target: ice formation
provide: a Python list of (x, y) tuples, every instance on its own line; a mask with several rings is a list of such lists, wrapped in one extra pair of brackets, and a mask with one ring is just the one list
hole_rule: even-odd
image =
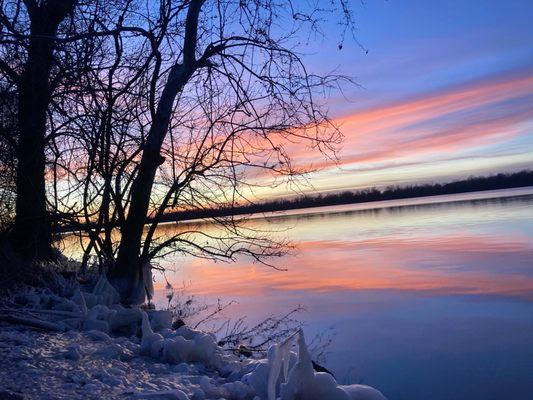
[(320, 400), (324, 399), (333, 400), (386, 400), (386, 398), (377, 390), (368, 386), (362, 385), (339, 385), (333, 376), (324, 372), (315, 372), (313, 368), (311, 358), (304, 337), (303, 331), (300, 331), (298, 337), (298, 360), (289, 373), (287, 382), (281, 385), (281, 400), (297, 400), (301, 399), (312, 400)]
[(108, 306), (118, 303), (120, 300), (120, 296), (114, 287), (110, 284), (105, 275), (106, 274), (101, 274), (96, 284), (93, 289), (92, 294), (95, 298), (96, 304), (102, 304)]
[(283, 371), (282, 380), (286, 381), (288, 377), (289, 367), (290, 362), (292, 341), (294, 336), (291, 336), (279, 345), (275, 344), (270, 347), (268, 354), (269, 369), (267, 389), (268, 396), (268, 400), (276, 400), (276, 388), (280, 376), (280, 372)]
[[(114, 393), (110, 388), (119, 388), (131, 398), (150, 399), (204, 400), (209, 399), (256, 400), (387, 400), (379, 391), (364, 385), (339, 386), (333, 376), (327, 373), (314, 371), (310, 355), (302, 331), (297, 332), (282, 343), (271, 345), (265, 360), (241, 359), (218, 346), (214, 335), (183, 326), (175, 330), (171, 329), (172, 319), (169, 311), (143, 310), (139, 308), (125, 308), (117, 304), (118, 294), (102, 274), (92, 291), (84, 291), (77, 287), (69, 300), (47, 292), (28, 291), (18, 299), (18, 304), (25, 306), (12, 311), (31, 310), (14, 318), (20, 322), (63, 333), (55, 333), (60, 339), (48, 339), (37, 345), (29, 341), (20, 345), (25, 353), (38, 352), (28, 358), (12, 353), (14, 364), (28, 359), (40, 365), (38, 382), (48, 382), (41, 376), (57, 369), (63, 380), (61, 390), (77, 391), (76, 396), (81, 397)], [(3, 340), (19, 342), (23, 339), (0, 331)], [(44, 347), (47, 353), (57, 351), (57, 357), (39, 356)], [(21, 373), (35, 374), (36, 368), (22, 368)], [(47, 398), (47, 394), (32, 393), (32, 398)], [(291, 349), (297, 337), (297, 355)], [(0, 345), (0, 351), (13, 347)], [(58, 380), (56, 376), (50, 379), (51, 385)], [(143, 381), (128, 378), (133, 374)], [(33, 377), (21, 377), (21, 383)], [(43, 369), (46, 362), (55, 364)], [(47, 318), (34, 318), (40, 314)], [(0, 371), (0, 385), (3, 378)], [(142, 375), (148, 370), (150, 375)]]
[(153, 298), (154, 294), (153, 278), (152, 271), (152, 265), (149, 263), (145, 263), (143, 266), (143, 272), (142, 270), (144, 286), (146, 294), (146, 296), (149, 301)]
[(155, 357), (159, 356), (163, 348), (163, 342), (164, 340), (162, 335), (158, 333), (154, 333), (151, 327), (149, 321), (148, 316), (145, 311), (142, 314), (142, 335), (140, 349), (140, 354)]
[(348, 394), (338, 386), (334, 378), (329, 374), (322, 372), (316, 373), (313, 368), (310, 354), (306, 345), (303, 332), (300, 331), (298, 337), (298, 360), (289, 373), (287, 382), (281, 385), (281, 400), (297, 400), (301, 399), (312, 400), (330, 399), (331, 400), (350, 400)]

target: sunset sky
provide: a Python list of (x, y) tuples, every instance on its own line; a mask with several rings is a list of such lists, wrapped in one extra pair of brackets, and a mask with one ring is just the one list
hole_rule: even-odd
[(341, 51), (337, 48), (338, 27), (332, 21), (325, 28), (325, 37), (312, 40), (306, 50), (306, 59), (311, 70), (324, 73), (333, 71), (354, 77), (358, 85), (346, 85), (343, 95), (334, 92), (328, 103), (331, 114), (340, 125), (345, 136), (340, 167), (325, 168), (312, 176), (313, 190), (323, 191), (430, 181), (447, 181), (468, 176), (513, 171), (533, 167), (533, 1), (515, 1), (458, 0), (434, 2), (423, 0), (371, 0), (363, 3), (353, 2), (357, 25), (356, 42), (347, 38)]

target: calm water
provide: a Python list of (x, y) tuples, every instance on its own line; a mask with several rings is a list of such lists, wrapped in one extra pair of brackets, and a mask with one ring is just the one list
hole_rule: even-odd
[[(289, 270), (281, 272), (243, 260), (230, 265), (173, 256), (164, 263), (175, 268), (167, 277), (175, 286), (187, 284), (187, 292), (211, 302), (218, 297), (239, 302), (228, 312), (230, 317), (246, 315), (251, 323), (273, 313), (282, 313), (301, 303), (307, 308), (300, 318), (306, 322), (307, 337), (330, 328), (336, 333), (325, 365), (334, 372), (339, 381), (364, 383), (378, 387), (391, 400), (491, 400), (532, 400), (533, 394), (533, 189), (504, 192), (522, 196), (490, 199), (494, 192), (482, 194), (482, 199), (470, 200), (478, 195), (440, 196), (427, 205), (428, 199), (380, 203), (387, 208), (367, 209), (362, 205), (316, 209), (252, 221), (262, 228), (289, 229), (288, 234), (297, 245), (297, 253), (279, 260), (276, 264)], [(163, 302), (164, 294), (160, 283), (159, 302)]]

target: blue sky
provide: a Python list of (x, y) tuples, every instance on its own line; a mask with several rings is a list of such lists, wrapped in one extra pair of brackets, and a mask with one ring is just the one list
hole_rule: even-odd
[(313, 38), (305, 50), (305, 58), (311, 70), (324, 73), (333, 71), (354, 77), (359, 86), (345, 85), (343, 95), (334, 93), (327, 101), (331, 114), (340, 125), (346, 138), (342, 151), (340, 168), (328, 166), (311, 177), (315, 190), (322, 191), (427, 181), (447, 181), (468, 176), (513, 171), (533, 166), (533, 1), (469, 1), (369, 0), (352, 2), (357, 28), (356, 41), (346, 38), (342, 50), (338, 50), (339, 29), (334, 20), (324, 27), (324, 37)]

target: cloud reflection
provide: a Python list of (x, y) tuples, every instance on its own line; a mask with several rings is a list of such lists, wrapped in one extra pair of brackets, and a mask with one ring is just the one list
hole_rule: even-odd
[[(483, 202), (406, 208), (369, 210), (353, 213), (285, 217), (278, 220), (278, 224), (296, 226), (290, 233), (298, 245), (298, 253), (279, 261), (279, 265), (289, 267), (287, 272), (279, 272), (243, 259), (235, 265), (216, 264), (200, 260), (182, 259), (173, 262), (180, 267), (172, 282), (179, 286), (181, 281), (192, 282), (191, 291), (201, 295), (216, 294), (223, 297), (259, 296), (274, 292), (300, 292), (325, 294), (340, 291), (379, 290), (394, 290), (427, 292), (435, 294), (481, 294), (512, 296), (533, 301), (533, 271), (530, 264), (533, 259), (533, 243), (530, 236), (523, 231), (497, 232), (500, 226), (509, 226), (507, 221), (532, 216), (520, 204), (509, 205), (498, 212), (496, 202), (488, 200)], [(489, 218), (491, 230), (479, 230), (485, 218)], [(253, 223), (267, 223), (262, 220)]]

